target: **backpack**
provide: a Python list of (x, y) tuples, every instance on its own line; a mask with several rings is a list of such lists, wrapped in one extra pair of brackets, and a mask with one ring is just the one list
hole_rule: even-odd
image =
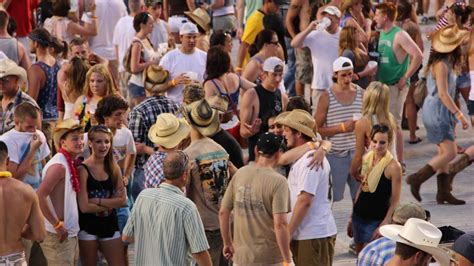
[(131, 68), (131, 55), (133, 44), (136, 42), (140, 43), (140, 44), (142, 47), (140, 54), (140, 62), (143, 62), (144, 53), (143, 52), (143, 45), (139, 39), (138, 38), (134, 38), (132, 41), (132, 42), (126, 52), (123, 59), (123, 65), (126, 71), (126, 72), (134, 74), (136, 74), (137, 73), (132, 73)]

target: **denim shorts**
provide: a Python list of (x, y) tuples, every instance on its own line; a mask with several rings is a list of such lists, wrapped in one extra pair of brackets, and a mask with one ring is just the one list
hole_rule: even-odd
[(373, 234), (380, 224), (381, 224), (382, 220), (370, 220), (364, 219), (360, 217), (353, 213), (352, 216), (352, 226), (354, 241), (356, 244), (369, 243), (371, 239)]
[(146, 96), (144, 87), (137, 85), (133, 83), (129, 83), (128, 86), (129, 97), (131, 98), (144, 97)]
[[(118, 225), (120, 233), (122, 233), (125, 226), (129, 217), (130, 213), (129, 207), (127, 206), (124, 207), (118, 208), (117, 209), (116, 208)], [(128, 204), (128, 200), (127, 198), (127, 202)]]
[(459, 75), (458, 76), (456, 80), (456, 87), (457, 89), (464, 88), (469, 88), (471, 85), (470, 77), (470, 73), (468, 72), (464, 72)]

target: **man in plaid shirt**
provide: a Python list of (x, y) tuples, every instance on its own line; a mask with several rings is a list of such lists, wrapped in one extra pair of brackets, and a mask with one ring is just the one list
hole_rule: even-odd
[[(377, 266), (384, 265), (395, 255), (396, 242), (385, 237), (382, 237), (371, 242), (366, 246), (363, 249), (359, 254), (357, 264), (359, 266)], [(394, 212), (392, 219), (392, 224), (404, 225), (406, 221), (410, 218), (417, 218), (427, 220), (427, 216), (425, 211), (419, 204), (415, 203), (409, 203), (398, 206)]]
[(163, 113), (169, 113), (174, 114), (179, 109), (179, 105), (166, 97), (162, 95), (154, 94), (148, 97), (131, 111), (129, 115), (129, 124), (128, 128), (131, 130), (137, 150), (137, 156), (133, 175), (132, 192), (133, 199), (136, 199), (138, 195), (144, 188), (145, 179), (144, 176), (144, 166), (149, 156), (154, 153), (154, 144), (148, 137), (148, 132), (155, 123), (158, 116)]

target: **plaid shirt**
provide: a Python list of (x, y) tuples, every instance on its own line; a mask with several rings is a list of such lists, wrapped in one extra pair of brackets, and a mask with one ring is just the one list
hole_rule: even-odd
[(14, 127), (14, 111), (16, 107), (24, 102), (29, 102), (40, 110), (39, 106), (33, 98), (27, 94), (18, 89), (18, 91), (14, 98), (11, 101), (7, 106), (6, 110), (3, 110), (1, 105), (0, 108), (0, 135), (8, 131)]
[[(135, 142), (143, 143), (150, 147), (154, 147), (154, 143), (149, 140), (148, 136), (148, 132), (151, 127), (156, 121), (157, 116), (163, 113), (174, 113), (179, 110), (179, 105), (166, 97), (154, 95), (147, 98), (133, 109), (129, 115), (129, 128), (131, 131)], [(142, 170), (149, 156), (145, 154), (137, 154), (137, 158), (134, 166)]]
[(156, 188), (164, 179), (163, 165), (166, 154), (165, 152), (158, 151), (149, 157), (144, 167), (145, 183), (145, 188)]
[(357, 266), (383, 266), (393, 257), (395, 252), (396, 242), (385, 237), (383, 237), (369, 243), (359, 254), (358, 259)]

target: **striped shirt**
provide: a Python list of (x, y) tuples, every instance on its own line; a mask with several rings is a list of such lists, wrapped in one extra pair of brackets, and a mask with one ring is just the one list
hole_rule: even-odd
[(394, 255), (396, 246), (396, 242), (385, 237), (383, 237), (369, 243), (359, 254), (357, 264), (359, 266), (381, 266), (386, 264)]
[[(328, 90), (329, 96), (329, 103), (328, 107), (326, 120), (325, 127), (329, 127), (338, 125), (345, 122), (347, 120), (353, 119), (353, 114), (357, 113), (361, 113), (362, 109), (362, 104), (363, 92), (362, 88), (355, 84), (351, 84), (356, 87), (356, 96), (353, 102), (349, 104), (345, 105), (341, 104), (336, 98), (333, 93), (333, 89)], [(335, 155), (344, 156), (350, 151), (355, 149), (355, 134), (352, 132), (345, 133), (339, 133), (327, 138), (332, 142), (332, 147), (330, 153)]]
[(205, 251), (209, 248), (201, 218), (194, 203), (185, 197), (183, 192), (177, 187), (163, 182), (158, 188), (145, 189), (140, 193), (125, 227), (123, 233), (125, 236), (134, 237), (135, 243), (135, 265), (192, 265), (192, 254)]

